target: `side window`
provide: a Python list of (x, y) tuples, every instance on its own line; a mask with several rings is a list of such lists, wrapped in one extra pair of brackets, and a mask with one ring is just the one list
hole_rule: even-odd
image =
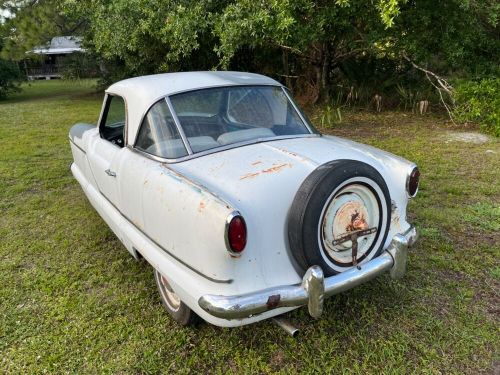
[(178, 131), (177, 127), (166, 103), (164, 98), (151, 107), (144, 119), (140, 127), (135, 146), (138, 149), (156, 156), (173, 159), (186, 156), (188, 153)]
[(100, 131), (101, 137), (120, 147), (124, 147), (124, 134), (126, 114), (125, 102), (120, 96), (109, 96), (106, 105), (105, 111), (101, 122)]

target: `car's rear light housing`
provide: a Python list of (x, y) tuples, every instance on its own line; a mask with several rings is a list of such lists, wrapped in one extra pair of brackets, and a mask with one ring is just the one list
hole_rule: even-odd
[(246, 224), (244, 219), (238, 211), (234, 211), (228, 216), (226, 220), (225, 235), (225, 240), (227, 249), (231, 256), (235, 257), (239, 257), (245, 248), (247, 240), (247, 231)]
[(419, 168), (415, 166), (408, 175), (407, 178), (406, 186), (407, 192), (410, 198), (415, 197), (418, 191), (419, 185), (420, 173)]

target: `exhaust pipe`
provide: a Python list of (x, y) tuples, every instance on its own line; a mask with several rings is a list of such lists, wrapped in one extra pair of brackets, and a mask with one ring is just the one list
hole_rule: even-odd
[(291, 337), (297, 337), (299, 333), (300, 332), (298, 328), (294, 327), (289, 321), (284, 318), (278, 317), (272, 318), (274, 322), (288, 333)]

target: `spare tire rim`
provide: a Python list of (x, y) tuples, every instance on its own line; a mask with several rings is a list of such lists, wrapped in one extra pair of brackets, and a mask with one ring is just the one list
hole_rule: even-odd
[(166, 279), (161, 275), (156, 275), (160, 277), (159, 278), (160, 291), (165, 302), (172, 311), (176, 311), (180, 309), (181, 301), (177, 294), (173, 291), (170, 285)]
[[(334, 194), (324, 207), (322, 215), (320, 232), (323, 248), (334, 262), (347, 265), (352, 264), (352, 241), (347, 241), (336, 245), (332, 245), (334, 240), (351, 232), (355, 231), (379, 226), (380, 212), (380, 207), (376, 196), (369, 187), (361, 184), (350, 184), (342, 188)], [(360, 237), (358, 240), (357, 260), (362, 260), (372, 249), (377, 233), (373, 233)]]

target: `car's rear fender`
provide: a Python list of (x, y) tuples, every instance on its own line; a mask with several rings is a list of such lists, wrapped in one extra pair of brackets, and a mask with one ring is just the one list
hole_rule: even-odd
[(83, 123), (77, 123), (70, 128), (69, 135), (70, 144), (74, 162), (83, 175), (85, 176), (86, 180), (96, 186), (96, 183), (91, 171), (90, 165), (87, 158), (87, 153), (89, 149), (89, 143), (92, 137), (98, 136), (98, 130), (95, 125)]

